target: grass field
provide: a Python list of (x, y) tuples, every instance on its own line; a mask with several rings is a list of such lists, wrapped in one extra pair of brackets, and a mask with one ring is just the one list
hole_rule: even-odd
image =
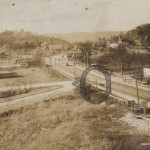
[(68, 80), (67, 78), (53, 70), (54, 69), (42, 68), (23, 68), (21, 69), (16, 69), (12, 71), (6, 70), (0, 71), (0, 87), (7, 86), (15, 85), (18, 84), (22, 85), (26, 83), (26, 84), (39, 83), (44, 83), (53, 81), (57, 81)]
[(118, 120), (129, 110), (123, 105), (116, 103), (111, 104), (107, 107), (105, 103), (98, 105), (93, 105), (88, 103), (81, 98), (77, 98), (73, 93), (68, 95), (62, 96), (56, 98), (52, 98), (43, 102), (39, 103), (16, 110), (12, 110), (8, 112), (4, 113), (0, 115), (0, 149), (5, 150), (58, 150), (135, 150), (144, 150), (150, 148), (140, 144), (150, 141), (148, 136), (132, 127), (130, 127), (125, 123)]
[(20, 97), (21, 99), (21, 97), (25, 97), (38, 94), (54, 90), (64, 87), (61, 85), (52, 85), (54, 86), (44, 87), (35, 88), (27, 89), (28, 90), (23, 89), (18, 92), (18, 89), (12, 91), (8, 91), (0, 92), (0, 102), (2, 102), (6, 100), (6, 99), (11, 97), (13, 99)]

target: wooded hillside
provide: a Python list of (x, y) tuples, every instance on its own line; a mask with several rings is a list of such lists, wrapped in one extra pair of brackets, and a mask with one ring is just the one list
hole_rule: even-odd
[(24, 32), (10, 31), (7, 31), (0, 33), (0, 49), (5, 51), (14, 50), (19, 52), (20, 51), (28, 52), (33, 50), (37, 48), (38, 47), (40, 47), (43, 42), (45, 42), (49, 44), (55, 45), (60, 44), (69, 44), (69, 43), (65, 41), (54, 37), (50, 37), (42, 35), (37, 35), (33, 34), (30, 32)]
[(131, 30), (127, 32), (127, 37), (134, 40), (141, 40), (142, 44), (143, 45), (150, 46), (150, 24), (143, 24), (145, 25), (138, 26), (134, 29)]

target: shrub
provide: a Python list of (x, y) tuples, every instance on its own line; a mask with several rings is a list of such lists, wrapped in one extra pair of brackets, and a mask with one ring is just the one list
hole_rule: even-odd
[[(81, 95), (80, 90), (80, 78), (78, 77), (76, 78), (75, 79), (73, 83), (72, 83), (74, 87), (74, 93), (78, 96), (80, 96)], [(91, 90), (92, 88), (91, 84), (86, 82), (85, 84), (85, 88), (87, 92), (87, 93), (91, 94)]]

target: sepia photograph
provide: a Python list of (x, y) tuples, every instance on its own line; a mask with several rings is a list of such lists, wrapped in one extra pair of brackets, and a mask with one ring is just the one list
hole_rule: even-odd
[(25, 0), (0, 0), (0, 150), (150, 150), (150, 0)]

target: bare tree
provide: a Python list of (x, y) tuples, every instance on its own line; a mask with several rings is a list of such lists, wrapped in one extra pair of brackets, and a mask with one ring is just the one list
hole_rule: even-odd
[(36, 51), (34, 53), (34, 61), (36, 66), (41, 67), (43, 62), (43, 54), (41, 50), (42, 49), (36, 49)]
[(139, 72), (140, 71), (135, 71), (133, 75), (133, 79), (134, 77), (136, 81), (136, 86), (137, 98), (139, 104), (139, 95), (138, 84), (138, 80), (142, 81), (143, 79), (143, 73)]
[(127, 54), (126, 61), (126, 63), (128, 67), (128, 72), (130, 75), (131, 70), (131, 66), (134, 61), (135, 56), (134, 52), (133, 54)]

